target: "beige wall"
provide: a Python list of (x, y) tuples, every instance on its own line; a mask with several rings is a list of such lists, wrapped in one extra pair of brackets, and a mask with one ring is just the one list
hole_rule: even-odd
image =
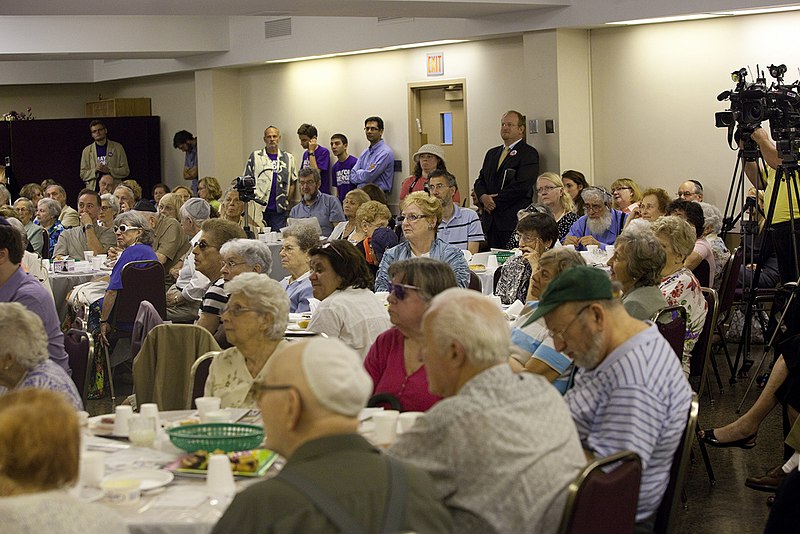
[(724, 209), (737, 154), (727, 147), (726, 131), (714, 127), (714, 112), (724, 110), (728, 105), (715, 100), (719, 93), (734, 86), (729, 73), (742, 67), (785, 63), (789, 68), (787, 81), (797, 80), (800, 57), (796, 41), (800, 18), (797, 12), (592, 31), (591, 35), (595, 181), (607, 185), (618, 177), (631, 177), (644, 186), (663, 187), (673, 195), (681, 181), (694, 177), (704, 183), (708, 200)]
[(523, 89), (518, 77), (522, 64), (521, 37), (444, 46), (433, 49), (418, 49), (266, 66), (242, 70), (241, 77), (244, 142), (241, 154), (242, 163), (250, 152), (263, 146), (263, 129), (270, 124), (278, 126), (282, 133), (282, 149), (292, 151), (298, 159), (303, 154), (296, 135), (296, 128), (303, 122), (313, 123), (319, 130), (320, 139), (327, 143), (332, 133), (343, 132), (350, 141), (350, 153), (359, 154), (368, 146), (363, 131), (363, 119), (371, 115), (380, 115), (386, 123), (384, 138), (395, 152), (395, 158), (403, 161), (403, 172), (395, 175), (396, 182), (410, 174), (407, 126), (408, 122), (407, 83), (436, 80), (425, 76), (426, 52), (444, 51), (445, 79), (463, 78), (467, 80), (467, 116), (469, 135), (469, 165), (470, 183), (477, 177), (486, 149), (499, 143), (499, 119), (506, 109), (517, 108), (525, 112)]

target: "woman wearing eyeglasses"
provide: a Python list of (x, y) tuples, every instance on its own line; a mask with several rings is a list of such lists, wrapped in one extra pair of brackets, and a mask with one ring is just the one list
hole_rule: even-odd
[(547, 207), (550, 211), (558, 226), (558, 239), (561, 240), (565, 237), (574, 223), (578, 220), (578, 216), (574, 211), (575, 207), (572, 198), (566, 190), (563, 181), (556, 173), (551, 172), (547, 172), (540, 175), (536, 182), (538, 203)]
[(413, 258), (392, 263), (388, 271), (391, 280), (389, 284), (388, 311), (391, 322), (394, 326), (380, 335), (369, 349), (364, 364), (374, 383), (373, 394), (387, 393), (398, 399), (404, 411), (426, 411), (441, 399), (429, 392), (425, 369), (418, 356), (422, 346), (421, 320), (432, 298), (446, 289), (457, 286), (452, 269), (445, 263), (427, 258)]
[(438, 238), (436, 234), (438, 227), (442, 220), (443, 209), (439, 200), (425, 192), (415, 192), (408, 195), (401, 204), (401, 216), (397, 219), (401, 224), (406, 241), (386, 251), (381, 261), (375, 281), (375, 291), (387, 291), (389, 282), (388, 269), (391, 264), (397, 261), (414, 257), (428, 257), (445, 262), (453, 269), (459, 287), (468, 287), (470, 277), (469, 268), (462, 251)]
[(283, 245), (280, 251), (280, 258), (281, 264), (290, 274), (279, 282), (289, 296), (290, 302), (290, 313), (304, 313), (310, 311), (308, 299), (313, 297), (313, 292), (310, 280), (309, 262), (310, 258), (309, 251), (320, 243), (320, 236), (319, 229), (314, 225), (301, 224), (283, 228)]
[(315, 247), (309, 251), (311, 272), (310, 279), (314, 297), (321, 301), (317, 309), (312, 316), (307, 330), (337, 338), (364, 356), (370, 346), (380, 334), (392, 326), (387, 313), (382, 303), (371, 290), (373, 279), (363, 255), (351, 244), (345, 240), (334, 240)]
[(543, 318), (530, 322), (530, 316), (537, 307), (539, 300), (552, 280), (564, 271), (572, 267), (585, 265), (585, 261), (576, 251), (563, 247), (546, 251), (539, 259), (538, 265), (531, 275), (528, 302), (513, 326), (511, 335), (512, 345), (509, 363), (516, 372), (526, 371), (541, 375), (553, 384), (560, 393), (564, 394), (571, 386), (574, 367), (571, 358), (555, 349), (553, 337), (547, 327)]
[(611, 190), (613, 199), (613, 207), (618, 210), (627, 214), (634, 210), (638, 205), (642, 198), (642, 193), (637, 183), (633, 180), (629, 178), (622, 178), (614, 181), (611, 186)]
[[(219, 397), (223, 408), (256, 408), (257, 404), (252, 389), (254, 383), (263, 381), (265, 377), (265, 364), (275, 352), (281, 349), (288, 343), (282, 339), (288, 322), (289, 300), (281, 285), (266, 275), (253, 272), (244, 272), (236, 276), (224, 286), (230, 294), (221, 316), (227, 338), (233, 346), (214, 357), (205, 386), (205, 395)], [(232, 243), (245, 240), (235, 240), (226, 244), (223, 249)]]
[(116, 197), (109, 193), (101, 195), (101, 204), (98, 219), (98, 224), (106, 228), (113, 228), (114, 220), (119, 213), (119, 203)]
[(510, 258), (503, 264), (498, 282), (494, 294), (500, 297), (503, 304), (511, 304), (515, 301), (528, 302), (529, 284), (532, 273), (537, 267), (541, 255), (552, 248), (558, 238), (558, 227), (555, 221), (550, 215), (539, 212), (525, 213), (516, 226), (516, 233), (519, 237), (519, 245), (522, 255)]
[(201, 234), (192, 250), (195, 260), (195, 268), (212, 281), (203, 297), (198, 318), (194, 324), (203, 327), (215, 335), (220, 325), (220, 316), (221, 310), (227, 302), (228, 294), (225, 289), (225, 280), (222, 275), (222, 258), (220, 250), (226, 242), (239, 238), (246, 238), (244, 231), (237, 225), (232, 222), (217, 218), (204, 221), (201, 227)]
[[(103, 298), (92, 306), (100, 306), (99, 323), (99, 329), (102, 341), (108, 345), (108, 335), (111, 330), (110, 320), (115, 301), (119, 290), (123, 289), (122, 280), (122, 271), (125, 265), (134, 261), (150, 260), (159, 261), (151, 245), (153, 241), (154, 233), (142, 216), (132, 211), (119, 214), (114, 221), (114, 229), (118, 248), (121, 252), (111, 272), (110, 279)], [(90, 319), (93, 314), (90, 306)]]

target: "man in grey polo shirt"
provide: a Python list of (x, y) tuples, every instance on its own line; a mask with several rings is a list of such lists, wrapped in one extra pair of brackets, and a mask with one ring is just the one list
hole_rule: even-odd
[(542, 376), (529, 373), (515, 374), (507, 362), (511, 335), (500, 309), (478, 292), (454, 287), (436, 295), (422, 319), (423, 340), (421, 353), (430, 392), (445, 398), (417, 419), (412, 429), (403, 433), (390, 449), (390, 453), (428, 471), (439, 495), (452, 513), (456, 532), (555, 532), (560, 522), (566, 496), (565, 489), (585, 464), (577, 433), (566, 406), (557, 390)]
[(331, 234), (333, 227), (337, 224), (346, 220), (342, 207), (337, 198), (333, 196), (320, 191), (321, 179), (319, 171), (311, 167), (301, 168), (298, 174), (298, 181), (303, 199), (291, 209), (289, 217), (294, 218), (306, 218), (315, 217), (319, 222), (321, 234), (327, 237)]
[(55, 258), (84, 260), (84, 251), (91, 251), (97, 254), (106, 254), (108, 249), (116, 244), (116, 237), (113, 229), (102, 227), (97, 224), (101, 202), (100, 194), (90, 189), (83, 189), (80, 193), (78, 201), (78, 212), (80, 219), (80, 225), (62, 232), (54, 249)]
[(456, 189), (456, 178), (449, 171), (435, 170), (428, 175), (428, 188), (431, 194), (440, 200), (443, 208), (442, 220), (438, 228), (437, 237), (458, 248), (468, 250), (473, 254), (478, 252), (481, 242), (485, 239), (479, 217), (475, 211), (459, 207), (453, 200)]
[(531, 320), (544, 317), (553, 340), (555, 349), (568, 355), (579, 369), (575, 378), (575, 385), (564, 397), (572, 413), (587, 459), (602, 457), (625, 450), (633, 451), (640, 456), (643, 468), (636, 518), (638, 531), (652, 531), (656, 513), (669, 480), (673, 457), (686, 425), (692, 394), (691, 388), (682, 371), (680, 360), (654, 324), (631, 318), (619, 300), (613, 297), (611, 282), (602, 270), (586, 266), (576, 266), (563, 271), (547, 287)]

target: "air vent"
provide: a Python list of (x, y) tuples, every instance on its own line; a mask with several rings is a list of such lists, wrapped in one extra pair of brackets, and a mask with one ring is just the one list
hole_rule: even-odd
[(291, 36), (292, 34), (291, 18), (282, 18), (265, 22), (265, 39), (270, 39)]
[(377, 21), (379, 25), (390, 24), (407, 23), (415, 21), (413, 18), (403, 17), (377, 17)]

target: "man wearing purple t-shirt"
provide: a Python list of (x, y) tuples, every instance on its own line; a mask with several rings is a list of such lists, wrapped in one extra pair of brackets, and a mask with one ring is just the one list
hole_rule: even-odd
[(332, 185), (336, 187), (336, 192), (340, 202), (343, 202), (345, 197), (348, 192), (356, 187), (350, 183), (350, 172), (357, 162), (357, 158), (348, 154), (348, 139), (344, 134), (338, 133), (331, 136), (331, 150), (336, 159), (333, 165), (331, 175), (332, 181)]
[(305, 149), (301, 162), (300, 169), (310, 167), (318, 170), (321, 177), (321, 184), (320, 191), (327, 194), (331, 194), (330, 163), (330, 154), (325, 146), (320, 146), (317, 141), (318, 131), (316, 127), (311, 124), (304, 123), (298, 128), (297, 132), (301, 146)]

